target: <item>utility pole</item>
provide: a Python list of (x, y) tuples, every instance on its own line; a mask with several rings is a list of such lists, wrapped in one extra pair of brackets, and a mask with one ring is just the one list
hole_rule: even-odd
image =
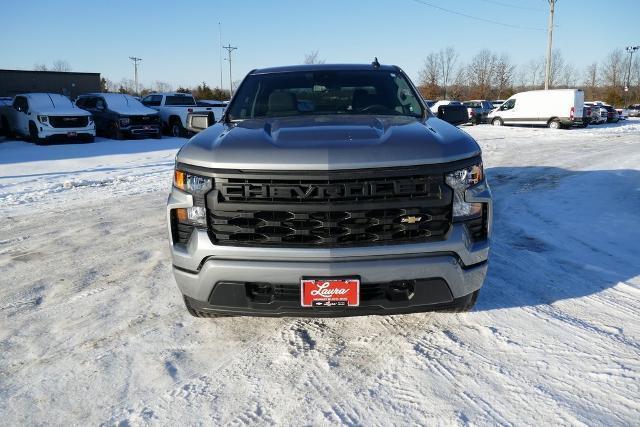
[(226, 51), (227, 49), (228, 53), (229, 70), (230, 88), (230, 95), (232, 98), (233, 94), (233, 90), (232, 69), (232, 62), (231, 55), (234, 50), (237, 50), (237, 47), (234, 47), (229, 44), (227, 46), (223, 46)]
[(548, 91), (550, 84), (551, 73), (552, 49), (553, 23), (554, 17), (554, 10), (555, 4), (557, 0), (548, 0), (550, 7), (549, 19), (548, 24), (548, 39), (547, 54), (546, 65), (545, 82), (544, 89)]
[(141, 58), (133, 57), (129, 57), (129, 59), (133, 61), (134, 65), (134, 75), (135, 89), (136, 95), (138, 95), (139, 97), (138, 78), (138, 63), (143, 60)]
[(218, 22), (219, 32), (219, 57), (220, 77), (220, 90), (224, 89), (223, 88), (223, 68), (222, 49), (223, 49), (222, 44), (221, 28), (221, 24), (222, 23)]
[(625, 93), (625, 106), (628, 105), (628, 97), (630, 89), (630, 76), (631, 72), (632, 60), (633, 55), (636, 51), (640, 49), (640, 46), (627, 46), (625, 49), (630, 55), (628, 70), (625, 88), (624, 87)]

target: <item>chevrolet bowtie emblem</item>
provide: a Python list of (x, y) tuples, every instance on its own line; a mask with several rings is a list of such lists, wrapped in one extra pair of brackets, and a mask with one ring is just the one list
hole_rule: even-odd
[(412, 224), (419, 222), (422, 220), (422, 216), (405, 216), (401, 218), (401, 223), (405, 223)]

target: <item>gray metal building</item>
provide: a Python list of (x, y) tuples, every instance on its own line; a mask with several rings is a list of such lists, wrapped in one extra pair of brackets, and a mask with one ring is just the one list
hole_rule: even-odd
[(20, 93), (39, 92), (46, 92), (63, 94), (73, 99), (82, 93), (95, 92), (100, 92), (100, 73), (68, 72), (44, 71), (8, 70), (0, 69), (0, 96), (13, 96)]

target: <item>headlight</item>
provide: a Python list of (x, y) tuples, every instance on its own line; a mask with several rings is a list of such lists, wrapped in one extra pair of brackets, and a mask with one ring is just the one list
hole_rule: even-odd
[(120, 118), (119, 121), (120, 126), (128, 126), (130, 122), (130, 118), (126, 118)]
[(483, 168), (481, 163), (466, 168), (457, 170), (446, 174), (445, 181), (454, 191), (453, 198), (453, 221), (460, 221), (480, 216), (482, 213), (482, 203), (467, 203), (465, 200), (465, 191), (469, 188), (481, 182), (484, 178)]
[(211, 178), (197, 175), (186, 172), (176, 169), (174, 172), (174, 187), (193, 194), (201, 194), (207, 192), (212, 188), (212, 182)]
[(44, 124), (48, 123), (48, 116), (46, 115), (38, 115), (37, 117), (40, 122)]
[(204, 194), (208, 192), (212, 187), (212, 178), (197, 175), (176, 169), (174, 172), (174, 186), (179, 189), (193, 195), (194, 207), (175, 209), (176, 220), (181, 223), (193, 226), (206, 227), (206, 209), (204, 205)]

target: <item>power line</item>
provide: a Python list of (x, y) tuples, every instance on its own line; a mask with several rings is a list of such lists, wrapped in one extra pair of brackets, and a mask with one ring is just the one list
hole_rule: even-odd
[(525, 10), (540, 11), (544, 11), (544, 9), (530, 7), (517, 5), (510, 4), (497, 1), (493, 0), (481, 0), (487, 3), (489, 3), (501, 6), (506, 7), (517, 9)]
[(434, 8), (449, 13), (465, 17), (479, 21), (485, 22), (506, 27), (528, 30), (542, 31), (546, 30), (544, 28), (540, 28), (521, 26), (504, 23), (492, 20), (474, 16), (444, 8), (425, 1), (426, 0), (413, 0), (414, 2)]

